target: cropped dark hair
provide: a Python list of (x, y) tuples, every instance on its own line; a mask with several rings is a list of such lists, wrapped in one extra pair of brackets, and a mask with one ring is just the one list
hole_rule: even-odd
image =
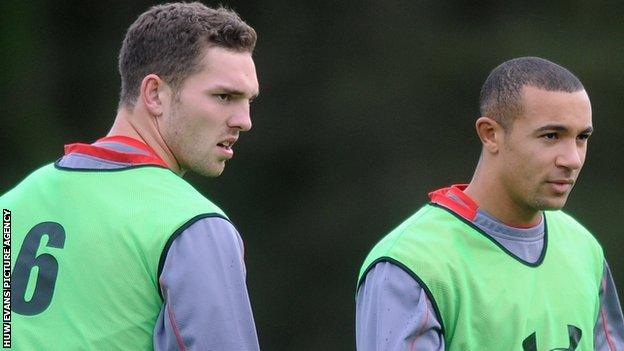
[(582, 83), (575, 75), (565, 68), (546, 59), (535, 57), (522, 57), (507, 61), (492, 70), (482, 87), (480, 95), (480, 115), (494, 119), (506, 129), (510, 127), (515, 117), (522, 113), (521, 95), (523, 86), (529, 86), (549, 91), (575, 92), (584, 90)]
[(121, 78), (120, 106), (133, 107), (139, 95), (140, 86), (144, 77), (149, 74), (157, 74), (177, 92), (186, 78), (201, 69), (200, 64), (203, 48), (215, 46), (238, 52), (253, 52), (257, 37), (255, 30), (240, 19), (237, 13), (232, 10), (222, 7), (214, 9), (197, 2), (191, 3), (172, 3), (154, 6), (142, 14), (138, 18), (128, 29), (119, 54), (119, 70)]

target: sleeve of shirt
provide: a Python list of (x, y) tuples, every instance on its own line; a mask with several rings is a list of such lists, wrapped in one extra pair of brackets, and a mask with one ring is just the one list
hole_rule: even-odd
[(616, 288), (607, 262), (605, 260), (604, 265), (604, 271), (600, 291), (600, 310), (594, 331), (595, 341), (595, 350), (600, 351), (615, 351), (624, 350), (624, 319)]
[(356, 297), (356, 346), (358, 351), (394, 350), (444, 351), (445, 349), (441, 326), (437, 319), (435, 312), (427, 295), (415, 279), (399, 267), (389, 262), (379, 262), (367, 273)]
[(223, 218), (212, 217), (201, 219), (191, 225), (174, 239), (167, 253), (159, 281), (164, 301), (154, 329), (154, 350), (260, 350), (245, 280), (246, 273), (243, 258), (243, 245), (240, 236), (232, 224)]

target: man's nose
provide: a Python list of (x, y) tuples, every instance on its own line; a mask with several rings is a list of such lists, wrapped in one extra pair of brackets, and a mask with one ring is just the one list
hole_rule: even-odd
[(241, 131), (249, 131), (252, 127), (249, 104), (242, 107), (232, 115), (228, 121), (228, 127), (239, 129)]
[(556, 160), (556, 165), (559, 167), (564, 167), (573, 170), (577, 170), (581, 168), (584, 162), (585, 154), (586, 150), (585, 145), (579, 145), (575, 140), (570, 142), (566, 142), (563, 149), (561, 153)]

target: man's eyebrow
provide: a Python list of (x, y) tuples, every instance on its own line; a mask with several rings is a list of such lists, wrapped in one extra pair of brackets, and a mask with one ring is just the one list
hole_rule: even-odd
[[(541, 127), (536, 130), (536, 132), (549, 131), (567, 131), (570, 129), (569, 128), (563, 125), (555, 124), (550, 124)], [(588, 127), (584, 129), (581, 133), (592, 133), (593, 131), (593, 126), (588, 126)]]
[(593, 130), (593, 126), (590, 126), (588, 127), (581, 132), (583, 134), (589, 134), (593, 133), (594, 129)]
[[(213, 89), (216, 90), (222, 91), (225, 93), (232, 95), (242, 96), (246, 96), (247, 94), (246, 92), (239, 90), (238, 89), (225, 86), (217, 86)], [(256, 92), (251, 94), (250, 99), (254, 99), (258, 97), (259, 95), (259, 91)]]

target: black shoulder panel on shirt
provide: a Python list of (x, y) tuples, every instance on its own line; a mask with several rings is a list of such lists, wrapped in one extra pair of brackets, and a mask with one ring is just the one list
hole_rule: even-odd
[(417, 281), (431, 302), (431, 304), (435, 312), (437, 320), (440, 322), (443, 336), (445, 332), (444, 322), (442, 318), (441, 314), (436, 301), (432, 293), (428, 287), (420, 277), (406, 266), (400, 262), (390, 257), (385, 257), (385, 256), (377, 259), (370, 264), (367, 268), (363, 275), (362, 274), (363, 279), (361, 279), (357, 288), (359, 290), (360, 287), (365, 279), (365, 277), (368, 273), (377, 263), (384, 262), (388, 262), (398, 267), (410, 275), (413, 279)]
[[(187, 221), (172, 234), (167, 241), (160, 256), (157, 274), (156, 278), (159, 280), (161, 274), (163, 269), (168, 251), (174, 240), (179, 236), (189, 227), (199, 220), (207, 218), (220, 218), (225, 220), (230, 223), (229, 219), (219, 214), (215, 213), (204, 213), (196, 216)], [(158, 284), (158, 292), (162, 300), (164, 300), (161, 289), (160, 288), (160, 284)]]
[(513, 253), (506, 248), (504, 246), (473, 223), (466, 219), (449, 209), (443, 206), (433, 203), (429, 203), (429, 205), (442, 209), (448, 212), (460, 220), (468, 225), (488, 239), (498, 246), (502, 250), (507, 254), (521, 263), (528, 266), (532, 267), (536, 267), (540, 265), (543, 261), (545, 257), (547, 251), (548, 243), (548, 229), (546, 215), (543, 215), (544, 225), (544, 242), (541, 254), (537, 261), (532, 263), (524, 260)]

